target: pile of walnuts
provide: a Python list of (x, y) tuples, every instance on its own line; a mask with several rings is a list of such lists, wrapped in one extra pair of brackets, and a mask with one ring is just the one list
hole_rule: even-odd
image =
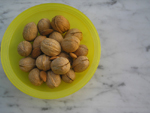
[[(51, 23), (49, 19), (45, 18), (44, 18), (39, 21), (37, 25), (33, 22), (27, 24), (24, 28), (23, 33), (23, 37), (25, 41), (20, 42), (17, 49), (20, 55), (26, 57), (19, 61), (19, 66), (21, 70), (25, 72), (29, 72), (28, 76), (30, 81), (33, 85), (39, 86), (40, 85), (44, 82), (46, 82), (47, 86), (51, 88), (54, 88), (59, 86), (61, 82), (61, 78), (65, 83), (70, 83), (74, 81), (76, 77), (75, 72), (81, 72), (87, 69), (89, 65), (89, 61), (87, 57), (86, 56), (88, 53), (88, 49), (86, 45), (80, 45), (80, 41), (81, 41), (83, 37), (82, 32), (78, 29), (74, 28), (70, 30), (70, 24), (68, 20), (64, 17), (60, 15), (58, 15), (53, 18)], [(29, 43), (33, 40), (33, 44)], [(39, 31), (40, 35), (38, 37), (38, 33)]]

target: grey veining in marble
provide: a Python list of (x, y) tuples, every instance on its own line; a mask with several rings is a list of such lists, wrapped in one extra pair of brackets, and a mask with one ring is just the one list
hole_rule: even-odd
[(83, 12), (92, 21), (96, 28), (99, 34), (101, 41), (101, 47), (102, 51), (101, 58), (98, 68), (96, 72), (92, 78), (82, 89), (75, 93), (67, 97), (55, 100), (43, 100), (31, 97), (23, 93), (10, 83), (5, 74), (0, 64), (0, 113), (25, 113), (29, 112), (36, 113), (79, 113), (150, 113), (150, 0), (76, 0), (72, 1), (68, 0), (57, 0), (59, 1), (51, 0), (11, 0), (0, 0), (0, 42), (6, 29), (13, 19), (19, 14), (26, 9), (37, 4), (54, 2), (67, 4), (76, 8)]

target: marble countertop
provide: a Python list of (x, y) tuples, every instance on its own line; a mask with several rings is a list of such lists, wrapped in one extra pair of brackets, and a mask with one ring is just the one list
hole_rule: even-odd
[[(57, 0), (57, 4), (58, 3), (63, 3), (74, 7), (85, 13), (93, 23), (98, 31), (101, 42), (101, 57), (99, 65), (96, 72), (92, 78), (82, 89), (75, 93), (69, 96), (60, 99), (54, 100), (44, 100), (31, 97), (25, 94), (20, 91), (9, 81), (4, 72), (0, 63), (0, 113), (29, 113), (27, 112), (36, 113), (79, 113), (150, 113), (150, 0), (76, 0), (72, 1), (66, 0)], [(21, 0), (0, 0), (0, 42), (6, 29), (13, 19), (24, 10), (36, 5), (43, 3), (56, 2), (55, 0)]]

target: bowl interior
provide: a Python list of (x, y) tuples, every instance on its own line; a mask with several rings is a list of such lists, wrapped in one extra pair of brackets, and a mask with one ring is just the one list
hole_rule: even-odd
[(28, 86), (37, 90), (49, 92), (54, 92), (59, 90), (63, 90), (67, 88), (71, 87), (76, 84), (85, 76), (87, 76), (88, 70), (91, 66), (91, 64), (87, 70), (81, 73), (76, 73), (76, 78), (74, 82), (70, 84), (66, 83), (62, 81), (61, 85), (57, 88), (53, 89), (48, 88), (45, 83), (40, 86), (35, 86), (31, 84), (28, 78), (28, 73), (21, 71), (18, 64), (20, 59), (23, 58), (17, 52), (17, 47), (20, 42), (24, 40), (22, 34), (23, 30), (25, 25), (30, 22), (34, 22), (37, 24), (39, 20), (43, 18), (47, 18), (51, 21), (54, 16), (58, 15), (62, 15), (69, 20), (71, 27), (72, 28), (76, 28), (80, 29), (83, 33), (83, 39), (80, 43), (85, 45), (89, 48), (89, 52), (87, 57), (89, 58), (90, 63), (92, 63), (94, 54), (94, 48), (93, 39), (90, 32), (89, 31), (87, 27), (82, 21), (81, 19), (76, 16), (72, 14), (63, 11), (57, 10), (47, 10), (45, 11), (39, 11), (39, 12), (32, 15), (28, 17), (18, 25), (13, 34), (11, 38), (11, 40), (9, 46), (9, 58), (11, 66), (15, 74), (22, 82)]
[[(3, 68), (8, 78), (18, 89), (27, 94), (31, 96), (43, 99), (55, 99), (70, 95), (71, 94), (77, 91), (83, 87), (91, 78), (94, 74), (97, 68), (100, 58), (101, 49), (100, 48), (100, 42), (98, 34), (93, 24), (92, 23), (83, 13), (76, 9), (72, 7), (62, 4), (53, 3), (49, 3), (47, 4), (41, 4), (30, 8), (26, 10), (17, 16), (11, 23), (8, 27), (3, 37), (2, 43), (1, 46), (1, 60)], [(25, 25), (30, 22), (34, 22), (37, 24), (39, 20), (43, 18), (47, 18), (51, 21), (54, 16), (56, 16), (57, 15), (62, 15), (69, 20), (72, 29), (73, 28), (77, 28), (81, 30), (83, 34), (83, 39), (80, 44), (83, 44), (87, 46), (89, 50), (87, 57), (89, 58), (90, 64), (88, 68), (88, 69), (81, 73), (76, 73), (76, 78), (74, 82), (70, 84), (66, 83), (62, 81), (62, 82), (58, 88), (52, 89), (48, 88), (45, 83), (40, 86), (35, 86), (31, 84), (28, 78), (28, 73), (21, 71), (19, 67), (19, 60), (23, 58), (17, 52), (17, 47), (20, 42), (24, 40), (22, 34)]]

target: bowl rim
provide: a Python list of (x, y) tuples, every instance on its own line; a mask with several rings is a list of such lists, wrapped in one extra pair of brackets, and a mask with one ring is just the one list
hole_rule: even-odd
[[(100, 43), (100, 39), (96, 29), (93, 24), (87, 16), (77, 9), (71, 6), (59, 3), (43, 3), (45, 4), (41, 4), (33, 6), (27, 9), (18, 15), (10, 24), (7, 28), (3, 36), (2, 42), (1, 45), (1, 61), (3, 69), (7, 77), (11, 82), (14, 86), (24, 93), (33, 97), (39, 98), (42, 99), (56, 99), (71, 95), (80, 89), (87, 84), (94, 74), (96, 70), (100, 60), (101, 48)], [(72, 11), (77, 14), (80, 15), (81, 18), (79, 19), (84, 20), (84, 22), (87, 24), (88, 28), (92, 29), (91, 34), (93, 38), (94, 36), (93, 44), (94, 42), (94, 53), (93, 62), (91, 63), (92, 69), (93, 70), (89, 69), (91, 75), (83, 77), (84, 80), (85, 77), (86, 79), (83, 83), (83, 80), (79, 80), (78, 85), (74, 85), (72, 88), (68, 88), (62, 91), (52, 92), (51, 91), (51, 95), (49, 92), (45, 92), (34, 89), (28, 86), (24, 83), (16, 76), (11, 67), (10, 61), (9, 58), (9, 45), (11, 40), (12, 39), (7, 37), (11, 37), (13, 34), (13, 30), (14, 32), (16, 27), (17, 29), (17, 26), (19, 22), (22, 17), (22, 14), (25, 18), (27, 14), (28, 15), (32, 15), (32, 10), (35, 13), (42, 10), (39, 9), (43, 7), (46, 8), (43, 10), (48, 10), (48, 7), (57, 7), (55, 6), (59, 6), (59, 9), (67, 8), (69, 12), (73, 12)], [(61, 92), (61, 96), (60, 94)], [(15, 25), (15, 28), (14, 27)]]

